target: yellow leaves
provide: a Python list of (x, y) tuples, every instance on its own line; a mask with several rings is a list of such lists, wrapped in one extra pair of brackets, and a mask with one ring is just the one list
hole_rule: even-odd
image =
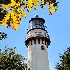
[(33, 1), (32, 0), (28, 0), (28, 4), (32, 4)]
[(54, 7), (52, 2), (49, 6), (49, 13), (52, 15), (55, 11), (56, 13), (56, 11), (58, 8), (58, 6), (56, 6)]
[(15, 3), (15, 1), (13, 0), (11, 0), (11, 3)]
[[(8, 26), (16, 30), (18, 30), (18, 25), (21, 24), (21, 19), (23, 17), (26, 18), (26, 14), (25, 11), (22, 9), (24, 7), (24, 9), (27, 8), (27, 10), (30, 13), (33, 7), (36, 10), (38, 8), (38, 6), (41, 6), (41, 8), (44, 8), (46, 4), (49, 3), (49, 12), (52, 15), (53, 13), (56, 12), (56, 10), (58, 9), (57, 3), (54, 4), (54, 2), (56, 2), (56, 0), (27, 0), (27, 3), (26, 2), (24, 3), (24, 0), (11, 0), (11, 3), (8, 4), (7, 5), (4, 5), (4, 4), (0, 4), (0, 6), (2, 6), (4, 8), (4, 10), (7, 10), (8, 8), (10, 8), (10, 12), (7, 13), (7, 14), (5, 15), (4, 19), (2, 20), (2, 22), (0, 22), (0, 23), (2, 23), (2, 24), (0, 24), (0, 26), (6, 26), (6, 23)], [(41, 1), (41, 5), (39, 5)], [(48, 2), (46, 3), (46, 2)], [(53, 4), (54, 4), (54, 5)]]
[(31, 7), (28, 7), (27, 11), (30, 13), (31, 11)]
[[(11, 17), (12, 19), (11, 21), (10, 19), (11, 27), (12, 29), (17, 30), (18, 30), (18, 27), (21, 22), (19, 16), (18, 15), (16, 16)], [(13, 17), (14, 17), (14, 18), (13, 19)]]
[(2, 21), (2, 26), (6, 26), (7, 23), (10, 17), (9, 18), (10, 14), (9, 12), (8, 15), (7, 13)]
[(35, 5), (34, 7), (35, 11), (38, 7), (38, 3), (33, 4)]
[(18, 8), (17, 11), (19, 14), (20, 18), (24, 17), (25, 19), (26, 17), (26, 13), (24, 12), (25, 11), (20, 8)]
[(32, 0), (28, 0), (27, 3), (26, 7), (28, 12), (31, 12), (31, 9), (33, 6), (32, 2), (33, 4)]
[(13, 0), (11, 0), (11, 3), (9, 4), (5, 4), (7, 5), (1, 4), (1, 5), (4, 9), (5, 10), (11, 7), (11, 6), (15, 6), (16, 2)]
[(33, 8), (36, 10), (38, 8), (39, 4), (38, 4), (40, 0), (32, 0), (33, 4)]
[(21, 22), (21, 18), (24, 17), (26, 17), (26, 13), (24, 12), (25, 11), (20, 8), (17, 9), (13, 8), (9, 13), (5, 15), (4, 19), (2, 21), (2, 25), (0, 26), (6, 26), (6, 24), (10, 27), (15, 30), (18, 30), (18, 27)]
[(13, 0), (11, 0), (11, 6), (15, 6), (16, 2)]
[(44, 0), (42, 0), (42, 4), (44, 4)]
[(14, 23), (11, 27), (12, 29), (17, 30), (18, 30), (18, 26), (20, 26), (16, 23)]
[(39, 3), (41, 0), (38, 0)]
[(16, 7), (20, 7), (20, 3), (16, 3)]
[(36, 0), (32, 0), (33, 3), (36, 3)]
[(2, 4), (1, 5), (4, 9), (5, 10), (9, 8), (10, 6), (10, 4), (6, 5)]

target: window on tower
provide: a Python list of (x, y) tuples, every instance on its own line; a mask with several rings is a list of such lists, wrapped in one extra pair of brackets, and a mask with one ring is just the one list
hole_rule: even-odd
[(40, 44), (40, 39), (38, 39), (38, 44)]
[(36, 39), (34, 39), (34, 44), (36, 44)]
[(40, 31), (39, 33), (41, 33)]
[(39, 22), (39, 20), (35, 20), (35, 25), (40, 25)]
[(45, 50), (44, 46), (42, 44), (41, 49), (41, 50)]
[(37, 33), (36, 31), (35, 33)]

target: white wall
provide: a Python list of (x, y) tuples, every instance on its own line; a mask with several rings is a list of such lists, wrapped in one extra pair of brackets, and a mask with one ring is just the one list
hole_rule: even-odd
[[(48, 56), (47, 45), (45, 45), (45, 41), (44, 40), (44, 44), (42, 44), (42, 40), (40, 38), (40, 44), (38, 44), (38, 39), (36, 39), (36, 44), (34, 44), (34, 40), (32, 40), (32, 44), (31, 46), (31, 41), (29, 42), (28, 51), (28, 68), (30, 68), (30, 70), (49, 70), (49, 65)], [(44, 33), (45, 35), (46, 31), (39, 29), (40, 30), (37, 29), (33, 30), (32, 30), (27, 34), (30, 35), (30, 33), (41, 32), (42, 32), (42, 33), (45, 37)], [(43, 45), (44, 46), (45, 50), (41, 50), (41, 46)]]
[[(34, 35), (39, 33), (40, 35), (41, 33), (44, 37), (46, 32), (47, 31), (45, 31), (41, 29), (35, 29), (33, 30), (32, 30), (28, 32), (28, 36)], [(40, 33), (38, 32), (42, 32)], [(36, 32), (38, 33), (35, 33)], [(47, 34), (46, 33), (46, 35), (47, 35)]]

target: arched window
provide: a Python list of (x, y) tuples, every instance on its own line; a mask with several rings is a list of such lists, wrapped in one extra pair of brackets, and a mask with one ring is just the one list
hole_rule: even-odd
[(45, 50), (44, 46), (42, 44), (41, 49), (41, 50)]

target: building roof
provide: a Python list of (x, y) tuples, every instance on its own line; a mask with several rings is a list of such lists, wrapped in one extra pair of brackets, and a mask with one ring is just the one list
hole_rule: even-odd
[(38, 17), (38, 15), (35, 15), (35, 18), (31, 18), (29, 21), (29, 23), (34, 20), (38, 20), (43, 21), (44, 24), (45, 22), (46, 21), (42, 18)]

